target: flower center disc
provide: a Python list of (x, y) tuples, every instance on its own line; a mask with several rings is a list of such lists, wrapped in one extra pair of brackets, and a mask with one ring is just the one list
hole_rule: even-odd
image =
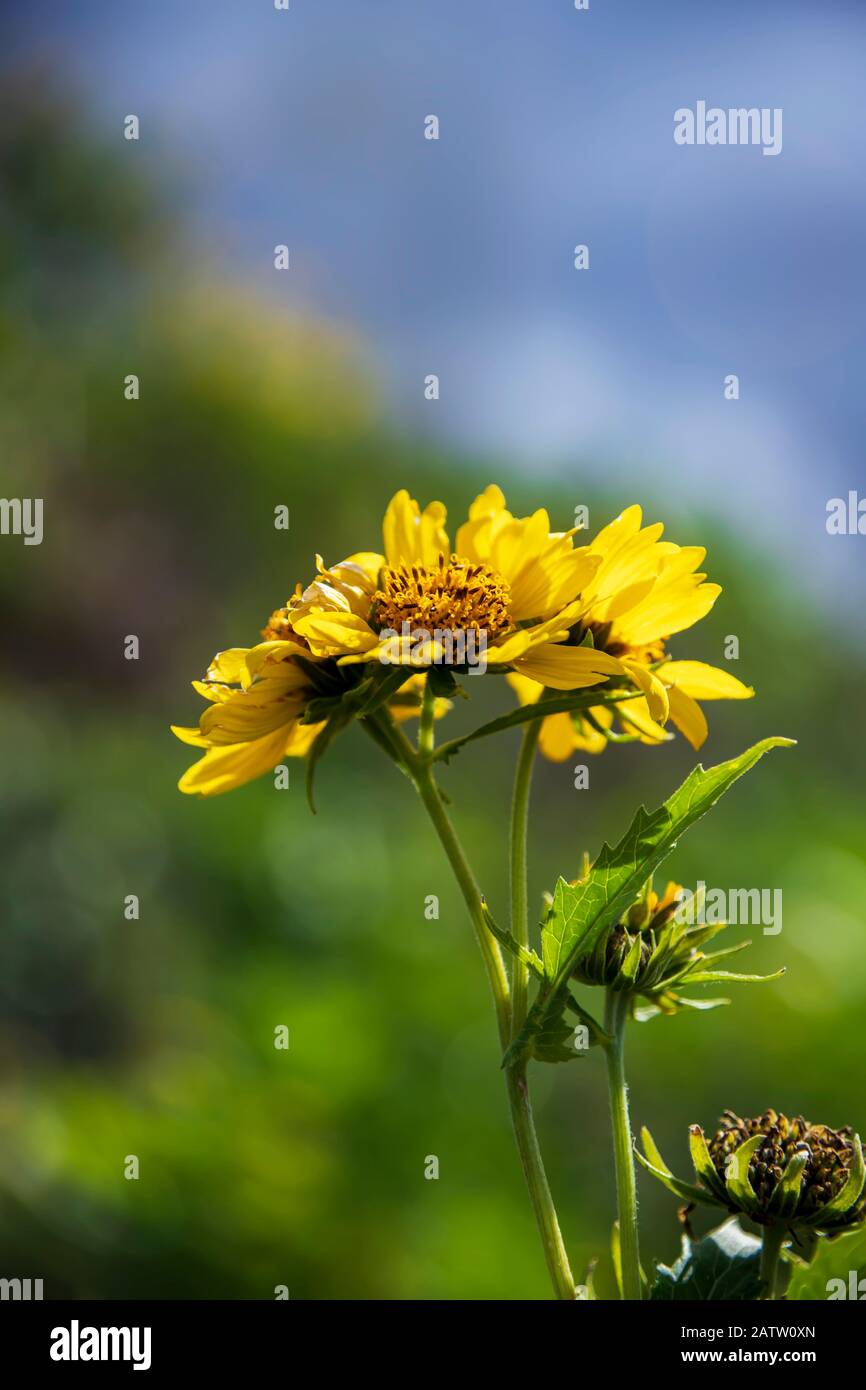
[(401, 632), (403, 623), (408, 623), (411, 630), (466, 632), (473, 629), (490, 640), (512, 626), (509, 611), (510, 587), (502, 577), (483, 563), (468, 563), (453, 555), (448, 559), (441, 553), (436, 567), (404, 566), (383, 569), (375, 599), (376, 621), (379, 627)]

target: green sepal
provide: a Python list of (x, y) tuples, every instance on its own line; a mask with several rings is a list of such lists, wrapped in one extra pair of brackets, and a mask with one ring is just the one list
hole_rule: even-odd
[(704, 1000), (693, 1000), (686, 996), (670, 993), (665, 990), (658, 998), (666, 1000), (667, 1008), (651, 1000), (645, 1004), (637, 1004), (633, 1007), (632, 1016), (639, 1023), (646, 1022), (658, 1017), (670, 1015), (682, 1009), (690, 1009), (694, 1011), (710, 1011), (718, 1007), (730, 1005), (731, 1000), (724, 998)]
[(828, 1202), (809, 1220), (809, 1224), (818, 1226), (829, 1217), (841, 1216), (848, 1212), (861, 1196), (866, 1178), (866, 1169), (860, 1137), (856, 1133), (853, 1137), (854, 1158), (849, 1171), (848, 1179), (838, 1194)]
[(793, 1216), (799, 1200), (804, 1170), (808, 1161), (808, 1154), (803, 1152), (792, 1155), (774, 1189), (768, 1205), (768, 1215), (776, 1217), (780, 1221), (785, 1221)]
[(620, 1230), (619, 1221), (613, 1221), (611, 1236), (611, 1255), (618, 1295), (622, 1300), (622, 1264)]
[(689, 1144), (692, 1161), (695, 1171), (701, 1180), (711, 1192), (727, 1205), (725, 1183), (719, 1175), (712, 1160), (704, 1133), (700, 1126), (692, 1125), (689, 1129)]
[(611, 987), (615, 990), (621, 990), (634, 985), (637, 979), (642, 955), (642, 938), (640, 932), (637, 932), (621, 965), (618, 973)]
[(722, 1206), (726, 1205), (706, 1189), (677, 1179), (664, 1161), (648, 1129), (644, 1127), (641, 1131), (641, 1137), (644, 1149), (644, 1155), (635, 1147), (635, 1156), (642, 1166), (675, 1195), (690, 1203), (700, 1203), (713, 1206)]
[(756, 1134), (741, 1144), (729, 1156), (726, 1162), (725, 1185), (731, 1205), (735, 1205), (749, 1215), (753, 1215), (761, 1209), (750, 1180), (748, 1170), (753, 1155), (766, 1140), (766, 1135)]
[(434, 697), (450, 699), (462, 697), (468, 698), (467, 693), (459, 683), (454, 673), (447, 665), (433, 665), (428, 670), (427, 679)]
[(343, 695), (329, 695), (327, 696), (318, 696), (308, 702), (304, 710), (299, 722), (304, 725), (316, 724), (327, 720), (330, 716), (342, 703)]
[(306, 792), (308, 804), (312, 813), (317, 814), (314, 799), (314, 779), (317, 766), (338, 734), (352, 721), (353, 713), (342, 704), (331, 716), (317, 735), (308, 753), (306, 763)]
[(769, 980), (778, 980), (779, 976), (785, 974), (785, 965), (779, 970), (774, 970), (772, 975), (741, 975), (732, 970), (697, 970), (694, 974), (685, 976), (679, 983), (694, 985), (717, 985), (721, 984), (746, 985), (764, 985)]

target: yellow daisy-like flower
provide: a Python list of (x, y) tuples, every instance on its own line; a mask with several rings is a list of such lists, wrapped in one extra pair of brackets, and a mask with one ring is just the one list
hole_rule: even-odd
[[(664, 654), (663, 637), (703, 617), (719, 590), (694, 571), (705, 553), (660, 542), (661, 526), (640, 530), (640, 510), (632, 507), (587, 547), (574, 547), (573, 532), (552, 532), (546, 510), (518, 519), (507, 509), (501, 489), (490, 485), (475, 501), (451, 545), (443, 504), (434, 501), (423, 510), (404, 490), (391, 499), (383, 523), (383, 552), (358, 552), (330, 569), (317, 556), (315, 580), (272, 614), (257, 645), (221, 652), (196, 688), (210, 703), (197, 728), (174, 728), (178, 737), (206, 753), (181, 779), (180, 790), (203, 795), (220, 793), (270, 771), (283, 756), (305, 756), (335, 708), (389, 675), (388, 705), (398, 720), (418, 713), (427, 669), (444, 664), (461, 673), (476, 665), (510, 673), (523, 699), (536, 697), (544, 689), (575, 691), (614, 679), (635, 686), (635, 696), (618, 707), (619, 716), (650, 742), (663, 738), (668, 713), (692, 735), (703, 718), (690, 693), (706, 694), (710, 679), (738, 687), (714, 693), (751, 693), (724, 673), (696, 663), (668, 663), (658, 676), (651, 668)], [(603, 705), (574, 722), (569, 714), (547, 718), (541, 744), (548, 756), (567, 757), (572, 749), (604, 738), (613, 716)], [(440, 697), (434, 711), (441, 716), (449, 703)], [(348, 715), (365, 712), (362, 698)]]
[[(339, 696), (357, 686), (370, 662), (406, 669), (406, 679), (388, 699), (392, 715), (402, 720), (419, 711), (425, 669), (437, 662), (461, 666), (450, 647), (455, 633), (483, 640), (485, 661), (566, 690), (596, 683), (622, 671), (621, 664), (601, 651), (559, 649), (582, 610), (580, 598), (602, 564), (601, 558), (573, 545), (572, 534), (552, 533), (546, 511), (517, 519), (506, 508), (502, 492), (492, 485), (476, 500), (452, 547), (445, 528), (446, 513), (440, 502), (423, 509), (402, 490), (391, 500), (383, 522), (383, 553), (361, 552), (328, 569), (317, 556), (317, 577), (272, 614), (257, 645), (221, 652), (195, 688), (210, 703), (196, 728), (173, 728), (180, 740), (205, 750), (205, 756), (184, 774), (179, 785), (184, 792), (213, 796), (268, 772), (284, 756), (304, 756), (327, 721), (304, 722), (311, 700)], [(439, 716), (448, 708), (448, 700), (438, 699), (434, 711)]]
[[(704, 548), (679, 546), (662, 540), (662, 523), (642, 527), (642, 508), (633, 505), (600, 532), (587, 550), (600, 560), (578, 624), (572, 631), (569, 641), (593, 641), (594, 647), (616, 659), (642, 694), (616, 705), (616, 716), (626, 735), (652, 745), (668, 739), (665, 726), (669, 718), (696, 749), (704, 742), (709, 728), (698, 700), (750, 698), (755, 692), (728, 672), (698, 661), (668, 660), (665, 643), (671, 636), (692, 626), (708, 613), (722, 589), (698, 570), (706, 555)], [(600, 753), (613, 735), (614, 711), (609, 705), (582, 712), (554, 714), (544, 719), (540, 737), (540, 750), (552, 761), (564, 761), (577, 749)], [(515, 675), (509, 678), (522, 704), (532, 702), (540, 697), (545, 683)]]
[(581, 595), (590, 587), (603, 558), (573, 544), (572, 533), (552, 533), (547, 512), (542, 509), (523, 519), (512, 515), (499, 488), (491, 485), (475, 500), (452, 545), (445, 527), (446, 513), (442, 503), (432, 502), (423, 511), (404, 489), (388, 505), (383, 524), (384, 553), (358, 555), (329, 571), (322, 571), (315, 596), (308, 592), (292, 601), (281, 615), (287, 627), (278, 636), (301, 642), (317, 659), (334, 659), (341, 665), (376, 662), (422, 669), (437, 664), (472, 665), (454, 657), (453, 637), (480, 638), (487, 665), (514, 670), (562, 690), (593, 684), (623, 672), (622, 665), (600, 650), (560, 648), (583, 610)]

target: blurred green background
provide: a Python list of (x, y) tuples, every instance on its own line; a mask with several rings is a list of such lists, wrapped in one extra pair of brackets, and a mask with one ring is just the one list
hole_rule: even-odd
[[(200, 702), (189, 686), (219, 648), (247, 644), (320, 552), (330, 561), (378, 545), (381, 512), (397, 487), (445, 500), (455, 523), (482, 485), (500, 480), (515, 512), (547, 504), (557, 526), (568, 526), (576, 502), (590, 503), (593, 530), (635, 499), (679, 541), (709, 545), (711, 574), (726, 590), (710, 618), (675, 644), (676, 653), (720, 663), (726, 634), (740, 637), (739, 675), (759, 688), (754, 702), (712, 705), (704, 761), (717, 762), (772, 732), (798, 738), (799, 748), (771, 756), (678, 849), (668, 866), (682, 883), (782, 888), (785, 926), (778, 937), (756, 936), (749, 968), (789, 967), (783, 981), (736, 991), (732, 1008), (633, 1027), (629, 1041), (633, 1109), (678, 1171), (687, 1171), (686, 1124), (712, 1125), (724, 1106), (755, 1114), (769, 1105), (862, 1130), (866, 987), (863, 751), (864, 663), (830, 613), (812, 606), (808, 560), (794, 573), (744, 544), (718, 517), (682, 508), (675, 478), (651, 480), (640, 496), (614, 494), (591, 458), (556, 478), (506, 474), (496, 459), (455, 457), (396, 431), (378, 394), (375, 355), (358, 333), (230, 282), (202, 243), (186, 236), (171, 172), (126, 159), (89, 127), (76, 103), (10, 88), (0, 115), (0, 430), (4, 495), (45, 498), (45, 542), (33, 548), (7, 536), (0, 547), (4, 640), (0, 1006), (0, 1210), (3, 1274), (45, 1278), (46, 1297), (271, 1298), (278, 1283), (300, 1298), (547, 1298), (546, 1273), (513, 1150), (487, 983), (460, 901), (409, 787), (355, 729), (340, 740), (320, 770), (317, 818), (307, 811), (300, 763), (286, 792), (266, 780), (211, 803), (183, 798), (174, 785), (192, 756), (167, 730), (198, 717)], [(602, 1060), (593, 1054), (578, 1064), (533, 1069), (537, 1122), (576, 1275), (600, 1254), (600, 1287), (610, 1289), (608, 1250), (614, 1201)], [(695, 761), (680, 739), (664, 749), (618, 748), (591, 762), (589, 792), (574, 791), (571, 764), (538, 766), (530, 867), (533, 898), (625, 827), (638, 800), (657, 805)], [(458, 824), (494, 911), (505, 916), (505, 816), (517, 735), (469, 748), (443, 775)], [(644, 1256), (671, 1260), (678, 1249), (674, 1199), (641, 1175)], [(468, 682), (472, 701), (449, 716), (453, 732), (511, 706), (504, 683)], [(290, 532), (274, 531), (273, 508), (290, 506)], [(123, 400), (127, 372), (141, 378), (140, 401)], [(123, 660), (123, 638), (140, 636), (140, 661)], [(124, 920), (123, 901), (139, 894), (140, 921)], [(440, 921), (425, 920), (424, 898), (440, 896)], [(273, 1049), (276, 1025), (289, 1026), (290, 1050)], [(424, 1180), (425, 1156), (439, 1156), (440, 1180)], [(127, 1154), (139, 1156), (140, 1180), (123, 1179)]]

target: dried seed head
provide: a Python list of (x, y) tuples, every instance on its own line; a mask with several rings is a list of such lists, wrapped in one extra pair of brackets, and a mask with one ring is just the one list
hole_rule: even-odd
[(789, 1160), (800, 1153), (807, 1156), (796, 1211), (796, 1217), (807, 1217), (817, 1212), (841, 1191), (847, 1181), (854, 1154), (853, 1133), (850, 1125), (836, 1131), (823, 1124), (812, 1124), (800, 1116), (791, 1119), (768, 1108), (760, 1117), (743, 1119), (730, 1110), (724, 1112), (721, 1127), (708, 1143), (711, 1160), (720, 1177), (725, 1179), (729, 1158), (739, 1146), (756, 1135), (764, 1135), (764, 1140), (752, 1156), (749, 1166), (749, 1180), (761, 1206), (766, 1209)]

